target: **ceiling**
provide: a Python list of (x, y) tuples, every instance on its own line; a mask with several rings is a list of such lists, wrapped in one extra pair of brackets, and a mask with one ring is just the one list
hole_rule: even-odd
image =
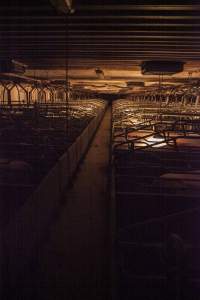
[[(106, 82), (116, 81), (143, 80), (147, 82), (157, 80), (156, 76), (141, 76), (140, 65), (143, 60), (181, 60), (185, 62), (184, 72), (165, 79), (169, 82), (183, 81), (189, 78), (200, 78), (200, 6), (199, 1), (119, 1), (109, 0), (105, 1), (79, 0), (73, 2), (74, 12), (69, 15), (58, 13), (54, 7), (50, 4), (50, 0), (10, 0), (2, 1), (0, 5), (0, 35), (1, 45), (0, 52), (1, 58), (14, 58), (28, 64), (29, 68), (27, 75), (39, 77), (60, 78), (70, 77), (73, 82), (98, 81), (94, 68), (100, 68), (104, 73)], [(68, 73), (64, 72), (67, 67)]]

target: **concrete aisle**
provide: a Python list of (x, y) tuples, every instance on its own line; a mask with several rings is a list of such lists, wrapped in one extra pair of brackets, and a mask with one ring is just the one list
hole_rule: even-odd
[(65, 195), (65, 203), (59, 220), (54, 229), (49, 242), (41, 252), (39, 256), (40, 271), (38, 275), (38, 279), (37, 288), (38, 292), (37, 299), (52, 299), (56, 300), (65, 299), (88, 299), (101, 299), (106, 300), (109, 296), (109, 292), (110, 246), (109, 219), (110, 209), (108, 185), (109, 163), (109, 150), (111, 126), (111, 109), (109, 107), (97, 132), (96, 135), (75, 179), (73, 186)]

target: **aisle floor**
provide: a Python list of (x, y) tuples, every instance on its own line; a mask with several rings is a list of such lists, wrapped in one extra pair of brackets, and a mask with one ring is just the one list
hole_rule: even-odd
[(71, 188), (65, 195), (63, 209), (59, 219), (52, 232), (49, 240), (39, 255), (39, 272), (37, 286), (38, 295), (36, 299), (46, 299), (51, 300), (70, 299), (101, 299), (105, 300), (109, 298), (110, 291), (110, 232), (109, 214), (110, 210), (108, 181), (109, 183), (109, 154), (111, 123), (111, 110), (109, 106), (87, 154), (81, 165), (73, 184)]

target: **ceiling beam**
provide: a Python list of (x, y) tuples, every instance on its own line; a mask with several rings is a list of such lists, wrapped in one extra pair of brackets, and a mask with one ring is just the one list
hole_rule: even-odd
[[(187, 53), (183, 54), (173, 53), (166, 55), (166, 53), (149, 53), (147, 57), (144, 53), (127, 53), (123, 55), (111, 53), (96, 53), (98, 54), (92, 53), (71, 53), (70, 56), (63, 51), (63, 52), (59, 51), (45, 52), (47, 51), (42, 52), (38, 51), (39, 52), (29, 53), (24, 52), (20, 53), (12, 52), (7, 53), (6, 51), (4, 52), (0, 51), (2, 58), (4, 57), (8, 57), (8, 54), (14, 58), (19, 57), (23, 60), (23, 59), (28, 58), (31, 60), (31, 58), (41, 57), (54, 59), (55, 58), (64, 57), (69, 59), (74, 58), (80, 59), (85, 58), (96, 60), (98, 59), (101, 60), (106, 60), (108, 64), (110, 60), (118, 58), (119, 59), (123, 62), (123, 60), (130, 59), (134, 60), (137, 59), (144, 60), (148, 60), (152, 58), (159, 60), (161, 57), (166, 60), (170, 60), (179, 59), (186, 60), (191, 59), (189, 60), (198, 59), (199, 61), (200, 56), (198, 53), (194, 54)], [(49, 65), (53, 62), (49, 61)]]
[[(14, 46), (10, 45), (13, 49), (17, 47), (42, 46), (52, 46), (50, 47), (57, 46), (66, 46), (70, 47), (77, 46), (87, 46), (91, 47), (100, 46), (104, 47), (105, 46), (113, 46), (118, 48), (121, 47), (128, 47), (141, 46), (146, 47), (150, 46), (155, 47), (163, 47), (161, 46), (168, 47), (178, 47), (176, 46), (196, 47), (200, 45), (200, 41), (176, 41), (178, 42), (172, 41), (136, 41), (138, 42), (130, 41), (125, 41), (122, 46), (122, 42), (118, 40), (110, 42), (110, 41), (100, 43), (99, 41), (95, 42), (94, 41), (91, 43), (87, 41), (77, 41), (79, 42), (74, 41), (74, 42), (69, 44), (65, 41), (54, 41), (52, 44), (52, 41), (44, 41), (46, 40), (40, 41), (36, 41), (32, 40), (27, 44), (22, 40), (21, 40)], [(3, 48), (3, 45), (0, 46)], [(7, 44), (6, 47), (7, 49)]]
[(124, 14), (118, 15), (99, 15), (91, 14), (87, 15), (52, 15), (31, 15), (33, 14), (27, 15), (29, 14), (23, 15), (1, 15), (1, 19), (0, 20), (5, 20), (9, 22), (9, 20), (48, 20), (48, 21), (52, 20), (56, 21), (56, 20), (60, 21), (62, 20), (67, 22), (68, 21), (72, 21), (89, 19), (94, 20), (124, 20), (132, 20), (130, 19), (139, 20), (191, 20), (200, 20), (200, 15), (147, 15), (122, 15)]
[[(140, 50), (136, 49), (126, 50), (122, 50), (114, 49), (110, 50), (106, 49), (107, 50), (101, 49), (98, 51), (93, 52), (95, 51), (94, 50), (84, 49), (80, 49), (76, 48), (72, 49), (48, 49), (48, 51), (45, 50), (47, 49), (34, 49), (28, 48), (24, 50), (28, 50), (30, 53), (34, 53), (34, 51), (38, 52), (45, 52), (50, 53), (50, 52), (54, 53), (56, 52), (65, 53), (69, 55), (79, 54), (79, 53), (83, 54), (85, 53), (91, 55), (102, 55), (106, 53), (112, 54), (113, 53), (126, 54), (124, 55), (137, 53), (140, 54), (146, 53), (149, 54), (154, 54), (163, 53), (168, 55), (171, 54), (180, 54), (180, 55), (187, 54), (194, 55), (192, 54), (199, 55), (200, 55), (200, 51), (199, 50), (193, 51), (183, 51), (181, 50), (181, 54), (180, 51), (180, 50)], [(17, 52), (16, 51), (16, 49), (12, 49), (13, 53)], [(2, 49), (0, 49), (0, 54), (2, 51)], [(4, 51), (5, 52), (7, 52), (6, 48)]]
[[(145, 11), (143, 10), (150, 11), (200, 11), (200, 5), (196, 4), (184, 5), (163, 5), (165, 4), (159, 5), (128, 5), (124, 4), (116, 5), (106, 5), (108, 4), (100, 5), (93, 4), (89, 5), (79, 5), (75, 3), (75, 10), (78, 11), (90, 11), (90, 10), (94, 11), (102, 10), (100, 11), (115, 10), (125, 10), (132, 11), (130, 10), (137, 11), (135, 10), (141, 11)], [(46, 5), (42, 4), (39, 6), (33, 4), (21, 6), (20, 7), (16, 5), (10, 5), (2, 4), (1, 6), (1, 10), (16, 11), (14, 10), (26, 11), (30, 10), (31, 11), (40, 11), (45, 10), (43, 11), (51, 10), (52, 12), (53, 7), (50, 5)]]
[[(150, 39), (148, 40), (154, 39), (163, 40), (161, 39), (178, 40), (193, 40), (200, 39), (200, 36), (194, 36), (188, 35), (190, 36), (180, 35), (164, 35), (164, 31), (162, 35), (123, 35), (97, 35), (93, 36), (85, 34), (71, 36), (59, 35), (46, 35), (40, 36), (36, 34), (35, 35), (19, 36), (13, 35), (12, 40), (22, 39), (22, 40), (26, 38), (27, 39), (46, 39), (48, 40), (49, 38), (58, 39), (56, 40), (67, 38), (70, 42), (70, 40), (77, 39), (80, 41), (81, 39), (86, 40), (84, 39), (97, 40), (106, 39), (113, 40), (117, 39), (117, 40), (121, 39), (122, 40), (132, 40), (137, 41), (134, 39)], [(7, 36), (1, 36), (1, 40), (7, 40), (9, 36), (5, 35)], [(11, 36), (10, 39), (11, 41)]]
[(199, 35), (200, 31), (194, 30), (181, 30), (183, 29), (177, 30), (162, 30), (164, 29), (156, 30), (150, 30), (152, 29), (146, 30), (123, 30), (119, 29), (113, 30), (89, 30), (91, 29), (79, 30), (81, 29), (74, 30), (68, 29), (70, 30), (38, 30), (40, 31), (34, 30), (22, 30), (24, 31), (17, 30), (13, 30), (7, 29), (9, 30), (1, 30), (1, 33), (5, 33), (10, 35), (9, 36), (15, 35), (13, 36), (15, 36), (19, 34), (28, 35), (28, 37), (30, 33), (33, 33), (43, 35), (61, 34), (65, 35), (67, 33), (68, 35), (81, 34), (83, 33), (89, 35), (90, 33), (99, 34), (117, 34), (121, 33), (126, 34), (153, 34), (151, 33), (156, 34), (162, 33), (167, 34), (180, 34)]
[(135, 43), (137, 44), (125, 43), (124, 43), (123, 47), (121, 44), (117, 43), (104, 44), (100, 45), (95, 43), (90, 45), (86, 44), (70, 44), (69, 47), (65, 47), (65, 44), (57, 45), (52, 46), (52, 44), (33, 44), (28, 46), (24, 45), (18, 45), (15, 47), (24, 48), (31, 46), (42, 47), (46, 48), (45, 47), (49, 48), (49, 46), (56, 48), (69, 49), (92, 49), (90, 50), (97, 49), (101, 50), (105, 49), (112, 50), (113, 48), (117, 50), (121, 50), (144, 49), (172, 49), (187, 49), (191, 50), (200, 48), (200, 44), (199, 43), (195, 44), (179, 43), (181, 44), (161, 44), (157, 43), (151, 44), (147, 43), (143, 42), (145, 43)]
[(200, 15), (172, 15), (174, 16), (166, 15), (121, 15), (99, 15), (92, 14), (88, 15), (77, 15), (69, 16), (69, 20), (71, 21), (75, 20), (74, 21), (83, 19), (83, 20), (87, 19), (96, 20), (117, 20), (133, 20), (131, 19), (138, 20), (200, 20)]
[[(68, 28), (79, 27), (86, 27), (90, 26), (94, 27), (113, 27), (115, 28), (116, 26), (121, 27), (172, 27), (192, 27), (192, 28), (196, 27), (200, 27), (200, 23), (165, 23), (161, 22), (151, 23), (129, 23), (131, 22), (125, 23), (121, 23), (117, 22), (107, 23), (104, 22), (100, 23), (90, 23), (82, 22), (70, 23), (70, 22), (67, 24)], [(49, 19), (47, 23), (42, 22), (32, 23), (30, 19), (30, 22), (26, 23), (13, 22), (13, 20), (12, 19), (12, 23), (9, 24), (9, 28), (16, 27), (24, 27), (22, 28), (31, 27), (38, 27), (40, 28), (41, 26), (48, 27), (54, 27), (52, 28), (58, 27), (65, 28), (66, 24), (64, 23), (55, 23), (49, 22)], [(5, 20), (5, 23), (1, 22), (1, 17), (0, 19), (0, 28), (4, 26), (4, 27), (8, 28), (8, 24)]]
[(90, 5), (77, 5), (76, 7), (76, 11), (107, 11), (111, 10), (112, 11), (116, 10), (119, 11), (152, 11), (200, 11), (200, 5), (127, 5), (123, 4), (117, 5), (99, 5), (94, 4)]

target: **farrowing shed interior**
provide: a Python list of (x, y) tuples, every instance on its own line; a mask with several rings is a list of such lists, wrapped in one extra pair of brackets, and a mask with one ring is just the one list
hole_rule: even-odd
[(200, 231), (200, 40), (200, 1), (143, 1), (41, 0), (2, 0), (0, 6), (0, 231), (0, 289), (3, 300), (16, 299), (70, 299), (147, 300), (164, 299), (177, 300), (200, 299), (200, 265), (199, 261)]

